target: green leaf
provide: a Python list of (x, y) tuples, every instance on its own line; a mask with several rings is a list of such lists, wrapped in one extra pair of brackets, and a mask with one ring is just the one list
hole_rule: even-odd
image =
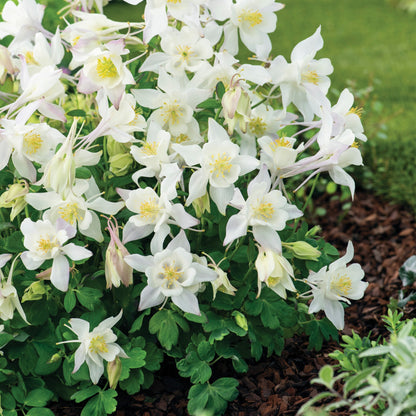
[(88, 287), (81, 287), (76, 293), (77, 298), (81, 305), (82, 305), (89, 310), (92, 311), (94, 310), (94, 305), (96, 305), (100, 300), (100, 299), (103, 295), (103, 293), (99, 290), (94, 288)]
[(133, 395), (139, 392), (145, 380), (144, 374), (142, 370), (140, 369), (135, 369), (131, 371), (128, 377), (128, 378), (119, 382), (119, 385), (122, 390), (126, 391), (129, 395)]
[(117, 407), (117, 400), (114, 398), (117, 397), (117, 393), (115, 390), (109, 389), (110, 390), (102, 391), (99, 395), (101, 400), (105, 411), (108, 414), (114, 413)]
[(360, 387), (362, 382), (367, 380), (368, 377), (373, 374), (376, 370), (373, 366), (363, 370), (353, 376), (346, 381), (344, 388), (345, 393), (347, 393)]
[(210, 396), (209, 390), (208, 388), (208, 384), (196, 384), (191, 387), (188, 394), (188, 400), (189, 398), (188, 406), (188, 410), (191, 415), (195, 415), (200, 411), (204, 410)]
[(332, 366), (328, 365), (326, 365), (322, 367), (319, 372), (319, 376), (322, 382), (329, 388), (331, 388), (333, 383), (333, 378), (334, 374)]
[(1, 401), (0, 405), (5, 409), (11, 410), (16, 408), (16, 402), (13, 396), (8, 392), (4, 392), (6, 393), (2, 393), (1, 397)]
[(196, 352), (192, 351), (183, 359), (178, 362), (177, 366), (179, 373), (182, 377), (190, 377), (192, 383), (204, 383), (209, 380), (212, 374), (212, 371), (209, 365), (204, 361), (200, 360)]
[(207, 318), (205, 314), (206, 313), (201, 312), (201, 315), (197, 315), (190, 313), (185, 313), (184, 315), (186, 319), (192, 322), (197, 323), (205, 323), (207, 322)]
[(74, 292), (72, 291), (67, 291), (64, 298), (64, 307), (66, 312), (69, 313), (72, 311), (76, 304), (76, 297)]
[(79, 167), (77, 168), (76, 169), (76, 178), (83, 179), (88, 179), (92, 176), (91, 172), (88, 168), (84, 167)]
[(416, 280), (416, 255), (413, 255), (404, 262), (399, 271), (399, 276), (402, 281), (404, 286), (412, 285)]
[(6, 238), (4, 238), (0, 239), (0, 247), (6, 251), (4, 252), (13, 253), (17, 253), (25, 251), (25, 248), (23, 244), (23, 236), (21, 232), (20, 231), (16, 231)]
[(197, 350), (199, 357), (201, 360), (209, 362), (214, 359), (215, 353), (214, 347), (207, 341), (201, 341), (197, 347)]
[(129, 358), (121, 358), (123, 365), (124, 367), (124, 365), (128, 366), (128, 368), (134, 369), (143, 367), (145, 364), (146, 351), (140, 348), (136, 347), (129, 351), (128, 350), (127, 356), (128, 354)]
[(47, 389), (42, 388), (38, 388), (40, 389), (31, 390), (26, 397), (24, 402), (27, 406), (38, 407), (43, 407), (47, 405), (48, 401), (52, 399), (53, 395), (53, 392)]
[(84, 110), (78, 109), (74, 109), (76, 110), (72, 110), (68, 112), (67, 111), (67, 115), (73, 117), (86, 117), (86, 114)]
[(100, 389), (96, 384), (85, 389), (83, 389), (77, 392), (71, 396), (71, 400), (75, 400), (76, 403), (79, 403), (93, 396), (100, 391)]
[(238, 380), (231, 378), (220, 378), (211, 384), (207, 383), (192, 386), (188, 395), (189, 400), (188, 405), (188, 410), (191, 415), (197, 415), (200, 411), (207, 410), (208, 412), (212, 412), (216, 415), (222, 415), (226, 410), (229, 401), (233, 400), (238, 396), (238, 392), (237, 388), (238, 384)]
[(222, 81), (221, 81), (217, 83), (216, 88), (216, 92), (219, 99), (223, 99), (222, 98), (225, 92), (225, 87)]
[(210, 98), (202, 102), (197, 105), (197, 108), (207, 109), (211, 109), (220, 108), (221, 106), (221, 102), (214, 98)]
[(149, 322), (149, 332), (152, 334), (156, 334), (161, 345), (168, 350), (171, 350), (173, 345), (177, 344), (179, 335), (179, 331), (177, 323), (175, 319), (175, 314), (172, 310), (162, 309), (153, 315)]
[(145, 368), (150, 371), (153, 372), (158, 371), (160, 368), (160, 364), (162, 363), (164, 356), (163, 351), (157, 347), (154, 343), (146, 343), (146, 361)]
[(28, 416), (54, 416), (54, 414), (51, 409), (45, 408), (32, 408), (25, 414)]
[(146, 309), (146, 310), (139, 315), (139, 316), (133, 323), (130, 330), (129, 329), (129, 333), (132, 333), (136, 331), (139, 331), (141, 328), (142, 327), (144, 318), (150, 314), (150, 309)]
[(13, 396), (18, 403), (24, 403), (25, 399), (25, 393), (23, 389), (21, 387), (17, 386), (14, 386), (11, 388), (11, 392)]

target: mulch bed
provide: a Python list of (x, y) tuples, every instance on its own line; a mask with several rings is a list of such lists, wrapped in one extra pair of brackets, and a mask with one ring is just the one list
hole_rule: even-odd
[[(354, 302), (346, 311), (344, 334), (351, 334), (353, 330), (363, 336), (371, 332), (372, 339), (386, 335), (381, 317), (386, 311), (391, 298), (397, 299), (401, 284), (399, 277), (399, 269), (405, 260), (416, 253), (416, 226), (414, 215), (399, 206), (389, 204), (365, 191), (358, 191), (349, 212), (342, 211), (342, 203), (336, 195), (330, 199), (326, 196), (318, 199), (315, 206), (324, 206), (328, 212), (326, 216), (314, 219), (322, 228), (322, 236), (343, 253), (349, 240), (353, 241), (355, 251), (354, 262), (360, 263), (364, 269), (369, 286), (362, 300)], [(303, 403), (318, 393), (318, 387), (310, 384), (310, 380), (316, 376), (320, 368), (331, 361), (328, 357), (329, 353), (339, 347), (334, 341), (326, 343), (321, 352), (308, 351), (307, 337), (299, 336), (287, 341), (285, 350), (280, 357), (274, 356), (256, 363), (250, 363), (248, 374), (236, 374), (227, 364), (217, 363), (213, 373), (219, 377), (230, 376), (238, 378), (240, 382), (238, 398), (229, 405), (226, 414), (232, 416), (257, 416), (294, 415)], [(125, 396), (120, 391), (119, 406), (115, 416), (177, 416), (186, 415), (187, 395), (190, 385), (186, 379), (175, 377), (176, 371), (173, 363), (164, 363), (163, 373), (158, 374), (151, 389), (131, 397)], [(61, 416), (74, 416), (80, 414), (81, 408), (72, 403), (68, 406), (61, 404), (53, 409), (55, 414)], [(404, 308), (407, 317), (415, 316), (415, 305), (411, 302)]]

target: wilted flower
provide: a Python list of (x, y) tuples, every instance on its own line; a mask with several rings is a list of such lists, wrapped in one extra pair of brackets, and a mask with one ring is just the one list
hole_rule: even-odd
[(111, 329), (122, 317), (122, 310), (117, 316), (108, 318), (103, 321), (90, 333), (90, 322), (77, 318), (70, 319), (68, 328), (78, 336), (78, 340), (72, 340), (60, 342), (59, 344), (77, 342), (81, 344), (75, 352), (75, 364), (73, 373), (77, 372), (85, 361), (88, 367), (91, 380), (96, 385), (104, 372), (103, 360), (110, 362), (114, 361), (116, 357), (128, 358), (123, 349), (116, 343), (117, 337)]
[(312, 288), (313, 299), (309, 307), (309, 313), (314, 313), (323, 310), (330, 321), (334, 324), (337, 329), (343, 329), (344, 325), (344, 308), (340, 301), (350, 303), (350, 299), (356, 300), (362, 298), (369, 283), (362, 281), (365, 272), (357, 262), (347, 267), (346, 264), (352, 260), (354, 253), (353, 245), (350, 240), (348, 243), (346, 254), (341, 258), (335, 261), (327, 267), (321, 268), (317, 273), (311, 272), (305, 282), (309, 284)]
[[(19, 298), (17, 292), (15, 288), (12, 284), (12, 277), (15, 263), (18, 258), (18, 255), (13, 261), (9, 271), (9, 274), (7, 280), (3, 274), (2, 270), (0, 270), (0, 315), (0, 319), (4, 320), (8, 320), (13, 318), (14, 310), (17, 309), (17, 310), (24, 321), (28, 324), (25, 313), (20, 303)], [(13, 256), (10, 254), (0, 254), (0, 269), (6, 264), (6, 262)]]
[(109, 218), (107, 224), (107, 228), (110, 234), (111, 239), (108, 247), (106, 251), (105, 264), (106, 287), (111, 289), (112, 285), (119, 287), (121, 282), (126, 287), (133, 283), (133, 269), (124, 261), (124, 257), (130, 254), (120, 240), (118, 234), (118, 230), (119, 230), (117, 221)]

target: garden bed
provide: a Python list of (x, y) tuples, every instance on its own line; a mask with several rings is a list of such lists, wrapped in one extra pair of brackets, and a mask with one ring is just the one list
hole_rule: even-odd
[[(371, 338), (375, 339), (386, 334), (383, 330), (382, 316), (387, 313), (387, 307), (392, 298), (397, 300), (401, 285), (399, 269), (405, 260), (415, 253), (416, 226), (414, 218), (406, 209), (386, 202), (365, 191), (358, 191), (349, 211), (342, 211), (342, 203), (339, 198), (324, 196), (316, 202), (316, 206), (324, 207), (330, 215), (320, 217), (315, 221), (322, 226), (322, 234), (326, 240), (331, 241), (340, 250), (344, 250), (348, 240), (352, 240), (355, 247), (354, 261), (359, 262), (364, 269), (369, 286), (363, 299), (355, 302), (346, 310), (345, 328), (342, 334), (350, 334), (354, 331), (365, 337), (371, 331)], [(231, 376), (239, 378), (239, 397), (230, 403), (226, 414), (232, 416), (255, 416), (294, 415), (301, 405), (317, 393), (318, 387), (310, 385), (310, 380), (317, 376), (319, 369), (330, 361), (328, 354), (339, 346), (334, 342), (326, 342), (319, 353), (308, 350), (308, 340), (306, 336), (295, 338), (287, 343), (281, 357), (273, 356), (258, 362), (251, 362), (247, 374), (236, 374), (229, 365), (219, 361), (213, 371), (218, 377)], [(163, 366), (163, 373), (158, 374), (152, 387), (132, 397), (120, 396), (116, 416), (174, 416), (187, 415), (187, 393), (191, 385), (185, 379), (174, 376), (177, 371), (173, 363)], [(82, 407), (74, 404), (59, 403), (53, 407), (54, 413), (61, 416), (74, 416), (80, 414)], [(405, 316), (414, 316), (415, 305), (411, 302), (406, 305)], [(339, 415), (348, 413), (339, 411)]]

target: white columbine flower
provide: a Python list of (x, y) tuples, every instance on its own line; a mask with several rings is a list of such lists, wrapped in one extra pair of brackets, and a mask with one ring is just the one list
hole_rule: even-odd
[(189, 183), (189, 195), (185, 205), (190, 205), (194, 200), (205, 195), (208, 182), (210, 185), (210, 195), (216, 204), (220, 212), (224, 215), (227, 206), (233, 197), (235, 188), (234, 184), (240, 176), (244, 175), (253, 170), (258, 166), (258, 160), (251, 156), (239, 154), (240, 149), (238, 145), (232, 142), (226, 131), (214, 119), (209, 119), (208, 136), (208, 142), (204, 144), (202, 148), (197, 145), (182, 146), (178, 144), (172, 145), (172, 148), (180, 154), (184, 159), (188, 166), (193, 166), (199, 164), (201, 167), (192, 174)]
[(189, 80), (184, 74), (180, 76), (170, 76), (164, 70), (160, 70), (158, 81), (158, 89), (136, 89), (131, 91), (140, 105), (151, 109), (155, 109), (150, 116), (149, 120), (155, 121), (164, 129), (168, 131), (175, 136), (187, 132), (189, 123), (198, 124), (193, 115), (197, 105), (209, 97), (211, 91), (204, 89), (196, 88), (195, 83)]
[(49, 220), (33, 222), (31, 219), (27, 218), (21, 223), (21, 231), (24, 236), (23, 244), (29, 250), (22, 253), (21, 258), (26, 268), (30, 270), (34, 270), (41, 266), (47, 260), (52, 259), (52, 266), (50, 278), (52, 284), (60, 290), (65, 292), (68, 288), (69, 278), (69, 263), (66, 255), (74, 261), (85, 259), (93, 255), (93, 253), (85, 248), (71, 243), (64, 245), (67, 241), (76, 235), (76, 229), (60, 218), (54, 225)]
[(202, 62), (210, 58), (213, 54), (212, 47), (208, 39), (202, 38), (199, 32), (194, 28), (185, 26), (179, 31), (173, 28), (169, 28), (161, 35), (161, 47), (164, 52), (155, 52), (149, 56), (140, 68), (140, 72), (147, 71), (151, 71), (159, 73), (160, 68), (164, 67), (167, 72), (172, 73), (181, 74), (186, 70), (194, 73), (201, 65)]
[(98, 90), (103, 89), (105, 93), (117, 110), (119, 105), (127, 84), (134, 84), (135, 82), (133, 77), (126, 65), (122, 60), (121, 56), (128, 53), (128, 50), (124, 48), (124, 39), (119, 39), (110, 42), (105, 45), (106, 50), (102, 50), (98, 48), (90, 52), (82, 70), (78, 86), (78, 91), (86, 94), (94, 92)]
[[(13, 261), (10, 267), (9, 273), (7, 279), (5, 277), (1, 269), (0, 272), (0, 319), (4, 321), (8, 320), (13, 318), (14, 310), (16, 309), (24, 321), (28, 324), (25, 313), (20, 303), (19, 298), (17, 292), (15, 288), (12, 284), (12, 277), (15, 263), (18, 258), (18, 255)], [(0, 270), (12, 256), (11, 254), (0, 254)]]
[(147, 285), (141, 293), (139, 306), (139, 310), (145, 309), (162, 304), (170, 297), (173, 303), (185, 312), (200, 315), (199, 307), (197, 298), (195, 294), (200, 288), (202, 282), (213, 281), (217, 278), (217, 273), (213, 270), (194, 261), (193, 255), (190, 252), (190, 246), (184, 232), (182, 230), (167, 246), (164, 250), (155, 253), (151, 256), (144, 256), (137, 254), (133, 254), (124, 258), (127, 263), (136, 270), (145, 273), (147, 280)]
[(309, 284), (312, 288), (313, 299), (309, 307), (309, 313), (314, 313), (323, 310), (330, 321), (340, 330), (344, 328), (344, 308), (340, 301), (350, 303), (349, 299), (356, 300), (362, 298), (369, 283), (362, 281), (365, 272), (357, 262), (347, 267), (347, 263), (352, 260), (354, 253), (353, 245), (350, 240), (348, 243), (346, 254), (344, 256), (330, 264), (328, 268), (325, 266), (316, 273), (311, 272), (305, 282)]
[(294, 272), (292, 267), (288, 260), (280, 253), (259, 247), (259, 253), (255, 262), (258, 275), (258, 293), (257, 297), (259, 297), (261, 292), (262, 284), (263, 283), (277, 294), (284, 299), (286, 299), (286, 290), (296, 292), (296, 289), (291, 278), (294, 277)]
[(248, 226), (252, 227), (254, 239), (264, 248), (270, 249), (280, 253), (282, 249), (280, 237), (276, 231), (280, 231), (284, 229), (287, 221), (304, 215), (295, 205), (290, 205), (279, 190), (270, 190), (271, 182), (269, 174), (265, 165), (263, 165), (259, 173), (250, 183), (247, 189), (248, 197), (245, 202), (240, 192), (237, 188), (235, 196), (231, 204), (240, 209), (240, 212), (230, 217), (226, 227), (226, 235), (224, 241), (224, 246), (238, 238), (246, 235)]
[(290, 103), (294, 103), (301, 113), (306, 121), (312, 121), (314, 114), (320, 115), (322, 112), (322, 106), (329, 107), (329, 101), (325, 98), (330, 85), (330, 80), (328, 77), (333, 71), (332, 64), (328, 58), (324, 58), (317, 60), (313, 59), (317, 51), (323, 47), (323, 40), (321, 36), (319, 27), (313, 35), (297, 44), (291, 54), (291, 63), (287, 63), (286, 59), (282, 56), (276, 57), (270, 64), (269, 72), (275, 84), (279, 85), (282, 95), (283, 106), (286, 109)]
[(75, 364), (73, 373), (77, 372), (85, 361), (88, 367), (91, 380), (96, 385), (104, 372), (103, 361), (112, 362), (116, 357), (129, 358), (121, 347), (115, 343), (117, 337), (111, 329), (122, 317), (122, 310), (117, 316), (108, 318), (103, 321), (90, 332), (90, 326), (89, 322), (79, 318), (70, 319), (68, 328), (77, 335), (78, 339), (60, 342), (60, 344), (76, 342), (81, 343), (75, 353)]
[(277, 18), (274, 12), (282, 9), (284, 5), (273, 0), (239, 0), (231, 6), (231, 20), (224, 25), (224, 41), (223, 48), (227, 50), (234, 55), (238, 53), (238, 42), (237, 29), (238, 29), (242, 43), (251, 51), (255, 53), (259, 59), (263, 60), (267, 59), (272, 47), (268, 33), (274, 32), (276, 27)]

